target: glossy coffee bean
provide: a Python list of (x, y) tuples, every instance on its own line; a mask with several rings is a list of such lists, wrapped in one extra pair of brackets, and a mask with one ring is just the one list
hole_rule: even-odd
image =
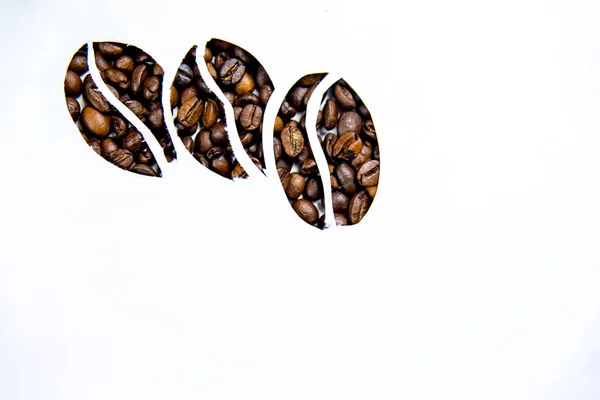
[(299, 217), (309, 224), (316, 222), (319, 217), (318, 211), (312, 202), (306, 199), (298, 199), (291, 205)]
[(334, 128), (337, 124), (338, 120), (338, 108), (336, 103), (333, 99), (328, 99), (325, 104), (323, 111), (324, 127), (329, 130)]
[(111, 120), (109, 116), (103, 114), (93, 108), (88, 106), (83, 109), (80, 116), (82, 124), (85, 130), (90, 133), (100, 137), (106, 137), (110, 133), (111, 123), (110, 125)]
[(334, 90), (333, 92), (336, 100), (343, 108), (347, 110), (353, 109), (357, 106), (355, 99), (347, 88), (338, 83), (334, 86)]
[(370, 160), (361, 166), (357, 173), (357, 180), (361, 186), (366, 187), (373, 186), (378, 184), (379, 176), (379, 160)]
[(363, 191), (362, 191), (355, 194), (351, 199), (348, 208), (348, 218), (351, 224), (356, 224), (361, 221), (364, 216), (368, 210), (370, 201), (367, 194)]
[(294, 124), (287, 124), (283, 129), (281, 133), (281, 141), (285, 152), (288, 156), (292, 158), (296, 158), (302, 151), (305, 143), (303, 135), (299, 128)]
[(344, 212), (348, 207), (350, 200), (346, 195), (339, 191), (334, 191), (332, 194), (333, 211), (338, 212)]
[(362, 120), (359, 114), (353, 111), (346, 111), (342, 112), (339, 118), (337, 126), (338, 132), (338, 136), (348, 132), (352, 132), (358, 135), (362, 129)]
[(73, 121), (77, 121), (79, 117), (80, 113), (80, 106), (79, 102), (75, 99), (71, 97), (67, 97), (66, 99), (67, 107)]
[(78, 74), (72, 70), (68, 70), (65, 78), (64, 85), (64, 89), (66, 96), (73, 97), (77, 97), (81, 94), (82, 86), (82, 82)]
[(299, 174), (294, 172), (294, 173), (289, 174), (286, 184), (285, 189), (286, 194), (289, 199), (297, 199), (301, 195), (304, 190), (305, 186), (305, 178)]
[(127, 150), (123, 149), (118, 149), (109, 154), (108, 158), (112, 163), (120, 168), (124, 169), (128, 169), (134, 162), (134, 158), (131, 152)]
[(234, 57), (233, 57), (226, 60), (220, 68), (219, 71), (219, 77), (221, 82), (226, 85), (232, 85), (237, 83), (241, 80), (244, 75), (246, 70), (245, 66), (241, 61)]

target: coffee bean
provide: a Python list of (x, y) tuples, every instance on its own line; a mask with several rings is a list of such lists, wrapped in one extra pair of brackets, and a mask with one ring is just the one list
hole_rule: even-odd
[(177, 116), (178, 121), (183, 125), (187, 127), (191, 126), (198, 122), (203, 112), (204, 106), (203, 102), (199, 99), (196, 96), (187, 100), (179, 109)]
[(323, 110), (324, 118), (324, 127), (329, 130), (334, 128), (336, 126), (338, 119), (338, 109), (336, 103), (332, 99), (328, 99), (325, 104), (324, 111)]
[(213, 143), (211, 140), (211, 130), (201, 130), (197, 135), (195, 141), (195, 151), (200, 153), (205, 154), (213, 147)]
[(135, 65), (133, 58), (128, 55), (124, 55), (120, 57), (115, 61), (115, 68), (116, 68), (124, 72), (129, 74), (133, 72)]
[(101, 113), (92, 107), (88, 106), (84, 107), (81, 113), (81, 120), (84, 128), (88, 132), (97, 136), (102, 137), (106, 137), (110, 132), (110, 117)]
[(145, 100), (150, 101), (155, 101), (158, 97), (160, 93), (160, 81), (157, 76), (153, 76), (148, 78), (143, 82), (142, 89), (142, 95)]
[(108, 42), (102, 42), (104, 43), (100, 43), (98, 47), (100, 52), (101, 52), (105, 55), (110, 56), (117, 56), (122, 54), (123, 52), (123, 46)]
[(339, 191), (334, 191), (332, 194), (333, 210), (336, 212), (345, 212), (345, 211), (348, 207), (350, 200), (346, 195)]
[(289, 174), (286, 185), (285, 190), (287, 197), (294, 200), (300, 196), (304, 190), (305, 184), (305, 178), (299, 174), (294, 172), (294, 173)]
[(113, 67), (112, 63), (108, 61), (100, 51), (95, 51), (95, 62), (98, 68), (101, 72), (105, 70)]
[(127, 133), (127, 124), (124, 119), (118, 116), (112, 116), (111, 119), (111, 127), (117, 138), (121, 138), (125, 136)]
[(108, 158), (110, 162), (123, 169), (127, 169), (133, 164), (134, 160), (132, 153), (130, 151), (123, 149), (118, 149), (109, 154)]
[(378, 186), (371, 186), (366, 188), (366, 191), (371, 199), (374, 199), (377, 192), (377, 190)]
[(348, 110), (352, 109), (356, 107), (356, 102), (349, 90), (345, 87), (338, 83), (334, 86), (334, 90), (333, 92), (336, 100), (344, 109)]
[(219, 76), (222, 83), (226, 85), (232, 85), (237, 83), (241, 80), (244, 75), (246, 70), (245, 66), (241, 61), (233, 57), (226, 60), (220, 68), (219, 71)]
[(112, 152), (117, 150), (119, 147), (113, 138), (107, 138), (101, 141), (101, 152), (103, 157), (108, 158), (108, 157)]
[(369, 199), (367, 195), (364, 191), (362, 191), (355, 194), (350, 201), (348, 208), (348, 218), (351, 224), (356, 224), (361, 221), (364, 216), (368, 210), (369, 206)]
[(285, 152), (289, 157), (294, 158), (300, 154), (304, 147), (304, 137), (302, 133), (298, 127), (292, 124), (287, 124), (283, 129), (281, 133), (281, 141)]
[(241, 113), (239, 118), (239, 122), (243, 129), (248, 130), (253, 130), (258, 128), (262, 121), (263, 111), (259, 106), (252, 104), (247, 104), (243, 109)]
[(273, 87), (269, 85), (265, 85), (260, 88), (259, 93), (259, 98), (262, 104), (266, 106), (271, 96), (273, 91)]
[(333, 146), (332, 153), (333, 157), (341, 159), (350, 161), (362, 150), (363, 144), (360, 138), (355, 132), (349, 131), (339, 137)]
[(334, 213), (335, 221), (336, 221), (336, 225), (340, 226), (344, 226), (348, 225), (348, 223), (347, 219), (344, 214), (338, 213)]
[(182, 63), (178, 69), (177, 74), (176, 72), (175, 82), (176, 84), (182, 87), (187, 86), (191, 83), (194, 76), (193, 73), (192, 68), (188, 65), (184, 63)]
[(212, 128), (216, 122), (218, 118), (218, 114), (219, 112), (217, 104), (214, 100), (208, 99), (205, 103), (204, 110), (202, 116), (202, 122), (205, 128)]
[(73, 121), (77, 121), (79, 117), (80, 113), (80, 107), (79, 102), (75, 99), (71, 97), (67, 97), (66, 99), (67, 107)]
[(308, 92), (308, 88), (300, 86), (297, 87), (291, 90), (287, 97), (286, 97), (290, 104), (296, 109), (302, 106), (302, 102), (304, 95)]
[(135, 68), (132, 74), (131, 83), (131, 90), (134, 94), (138, 92), (142, 86), (143, 82), (146, 80), (147, 74), (147, 64), (141, 64)]
[(338, 165), (335, 169), (335, 173), (339, 183), (345, 193), (351, 195), (355, 193), (357, 188), (356, 187), (355, 177), (356, 173), (352, 167), (345, 163), (343, 163)]
[(114, 84), (121, 89), (128, 89), (130, 84), (129, 80), (125, 74), (121, 71), (117, 69), (111, 68), (107, 68), (109, 69), (104, 70), (102, 75), (104, 80)]
[(84, 91), (84, 97), (89, 104), (97, 110), (104, 113), (108, 113), (111, 109), (111, 106), (106, 99), (98, 89), (95, 85), (87, 87)]
[(130, 171), (135, 172), (142, 175), (153, 176), (157, 176), (156, 172), (150, 167), (148, 165), (142, 164), (133, 164), (129, 169)]
[(314, 223), (319, 218), (319, 214), (317, 209), (312, 202), (306, 199), (297, 199), (292, 205), (293, 209), (294, 209), (298, 216), (306, 222), (310, 224)]
[(323, 194), (322, 185), (320, 179), (315, 177), (311, 177), (306, 180), (304, 195), (305, 198), (312, 201), (317, 201), (323, 198)]
[(310, 158), (305, 158), (307, 159), (303, 160), (300, 166), (300, 170), (301, 174), (306, 176), (310, 175), (315, 174), (318, 172), (318, 168), (316, 163), (314, 159)]
[(82, 82), (78, 74), (72, 70), (68, 70), (66, 76), (65, 75), (64, 88), (65, 94), (70, 97), (77, 97), (81, 93), (82, 87)]
[(123, 147), (128, 150), (132, 152), (137, 152), (142, 148), (144, 144), (142, 135), (137, 131), (133, 131), (126, 136), (123, 140)]
[(353, 111), (346, 111), (342, 112), (339, 118), (337, 126), (338, 132), (339, 135), (349, 132), (353, 132), (358, 135), (362, 129), (362, 120), (359, 114)]
[(79, 75), (81, 75), (88, 71), (87, 55), (85, 54), (75, 54), (72, 59), (69, 65), (68, 69), (73, 71)]
[(357, 179), (360, 185), (364, 187), (374, 186), (378, 184), (379, 176), (379, 161), (375, 160), (371, 160), (364, 163), (357, 173)]
[(247, 72), (246, 72), (241, 79), (235, 86), (235, 90), (236, 94), (240, 95), (246, 93), (251, 92), (255, 89), (255, 84), (254, 80), (251, 75)]

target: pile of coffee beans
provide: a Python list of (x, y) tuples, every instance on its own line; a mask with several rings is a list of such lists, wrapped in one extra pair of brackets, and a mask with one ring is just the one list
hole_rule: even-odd
[[(187, 150), (192, 153), (196, 160), (206, 167), (220, 175), (231, 179), (248, 177), (246, 172), (235, 158), (227, 132), (225, 114), (222, 102), (217, 97), (208, 87), (201, 76), (196, 59), (196, 52), (197, 46), (193, 46), (182, 61), (177, 71), (170, 93), (170, 104), (178, 134)], [(243, 143), (247, 145), (252, 138), (252, 134), (246, 134), (241, 137)], [(206, 48), (204, 55), (205, 62), (209, 62), (212, 58), (211, 52)]]
[[(78, 127), (83, 138), (94, 151), (113, 164), (120, 168), (140, 174), (151, 176), (160, 176), (161, 172), (152, 153), (146, 144), (140, 132), (134, 127), (110, 104), (99, 90), (88, 71), (87, 45), (83, 45), (71, 59), (65, 78), (64, 86), (67, 108), (73, 120)], [(119, 95), (118, 91), (113, 86), (108, 87), (115, 96)]]
[(137, 47), (121, 43), (109, 42), (99, 42), (94, 44), (95, 61), (103, 80), (109, 87), (111, 91), (116, 90), (117, 98), (135, 114), (150, 130), (162, 147), (168, 162), (176, 158), (176, 154), (169, 134), (166, 127), (161, 99), (162, 95), (162, 83), (164, 71), (160, 65), (147, 53)]
[(277, 170), (280, 180), (290, 204), (300, 218), (306, 222), (320, 228), (324, 228), (324, 210), (323, 189), (320, 174), (308, 139), (305, 122), (306, 116), (306, 106), (314, 90), (327, 74), (321, 73), (307, 75), (298, 80), (288, 92), (279, 110), (275, 120), (273, 144)]
[(379, 148), (374, 125), (368, 110), (352, 88), (343, 80), (339, 80), (327, 92), (321, 105), (322, 121), (317, 121), (317, 129), (322, 141), (322, 147), (328, 161), (332, 192), (333, 208), (337, 225), (351, 225), (359, 223), (367, 212), (376, 194), (379, 177)]
[(217, 39), (212, 39), (207, 43), (205, 55), (206, 66), (210, 74), (229, 101), (233, 107), (236, 125), (240, 139), (246, 152), (254, 163), (260, 170), (264, 170), (265, 166), (263, 154), (262, 133), (262, 126), (264, 110), (273, 91), (274, 87), (269, 76), (261, 64), (249, 53), (240, 47), (226, 41)]

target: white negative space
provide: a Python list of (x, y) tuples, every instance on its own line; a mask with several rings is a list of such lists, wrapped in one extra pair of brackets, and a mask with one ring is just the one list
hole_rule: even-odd
[[(600, 241), (600, 134), (600, 35), (598, 2), (521, 0), (498, 3), (468, 1), (372, 2), (309, 1), (299, 4), (256, 2), (106, 2), (90, 4), (66, 0), (49, 3), (27, 2), (6, 6), (0, 16), (3, 51), (0, 106), (0, 162), (3, 169), (2, 185), (0, 273), (0, 397), (8, 399), (254, 399), (440, 399), (590, 400), (598, 398)], [(289, 215), (288, 208), (261, 179), (243, 186), (182, 171), (167, 179), (148, 179), (93, 161), (64, 105), (63, 78), (70, 58), (83, 42), (97, 38), (135, 44), (164, 64), (179, 64), (186, 48), (208, 36), (242, 43), (266, 66), (274, 82), (293, 82), (306, 71), (340, 71), (372, 112), (381, 148), (382, 168), (377, 200), (364, 221), (351, 229), (322, 232)]]

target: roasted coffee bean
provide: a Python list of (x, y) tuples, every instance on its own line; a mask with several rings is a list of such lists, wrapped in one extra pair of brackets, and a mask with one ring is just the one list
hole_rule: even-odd
[(293, 107), (297, 109), (298, 108), (302, 106), (302, 102), (304, 95), (308, 92), (308, 88), (300, 86), (298, 86), (290, 92), (286, 98)]
[(97, 110), (104, 113), (108, 113), (111, 109), (111, 106), (95, 85), (87, 87), (84, 91), (84, 97), (89, 104)]
[(241, 60), (242, 61), (247, 64), (251, 62), (252, 60), (252, 56), (247, 52), (243, 49), (237, 46), (234, 46), (234, 56)]
[(260, 105), (260, 100), (258, 96), (253, 93), (243, 93), (245, 94), (237, 95), (234, 100), (232, 105), (237, 106), (244, 106), (248, 104)]
[(130, 82), (126, 75), (121, 71), (117, 69), (111, 68), (107, 68), (109, 69), (104, 70), (102, 75), (104, 80), (114, 84), (121, 89), (125, 89), (129, 88)]
[(148, 111), (139, 101), (130, 99), (131, 100), (128, 100), (122, 101), (124, 105), (128, 107), (138, 118), (143, 119), (144, 115), (147, 114)]
[(334, 154), (333, 149), (335, 144), (337, 140), (337, 136), (332, 133), (330, 133), (325, 136), (323, 143), (324, 152), (330, 161), (333, 160)]
[(340, 185), (346, 194), (351, 195), (356, 192), (356, 185), (355, 178), (356, 174), (353, 168), (349, 164), (343, 163), (338, 165), (335, 169), (335, 174), (337, 178)]
[(124, 119), (118, 116), (115, 116), (111, 117), (111, 124), (112, 130), (115, 134), (117, 138), (121, 138), (125, 136), (127, 133), (127, 124)]
[(179, 97), (179, 105), (181, 105), (191, 98), (198, 98), (198, 92), (195, 86), (190, 86), (183, 90), (183, 91)]
[(213, 148), (209, 150), (206, 157), (210, 160), (210, 164), (214, 171), (221, 175), (225, 176), (229, 175), (229, 166), (230, 168), (229, 162), (223, 153), (222, 149), (217, 147), (213, 147)]
[(142, 91), (142, 95), (145, 100), (150, 101), (155, 101), (158, 97), (160, 93), (160, 81), (157, 76), (153, 76), (148, 78), (143, 82)]
[(243, 129), (248, 130), (254, 130), (258, 128), (262, 121), (263, 111), (260, 107), (253, 104), (247, 104), (243, 109), (241, 113), (239, 118), (239, 122)]
[(148, 114), (148, 123), (151, 128), (158, 129), (164, 127), (164, 116), (162, 108), (152, 108)]
[(72, 70), (68, 70), (65, 78), (64, 85), (65, 95), (72, 97), (77, 97), (81, 93), (82, 87), (82, 82), (78, 74)]
[(81, 75), (88, 71), (87, 55), (85, 54), (75, 54), (72, 59), (69, 65), (68, 69), (73, 71), (78, 74)]
[(81, 121), (83, 126), (86, 131), (97, 136), (102, 137), (106, 137), (110, 132), (110, 117), (101, 113), (92, 107), (86, 106), (88, 107), (84, 107), (81, 113)]
[(126, 136), (123, 140), (123, 147), (128, 150), (132, 152), (136, 152), (140, 150), (144, 145), (143, 138), (140, 132), (136, 131), (133, 131)]
[(312, 202), (306, 199), (298, 199), (291, 205), (299, 217), (309, 224), (313, 224), (319, 218), (319, 214), (317, 209)]
[(208, 99), (205, 103), (204, 110), (202, 116), (202, 122), (205, 128), (212, 128), (217, 121), (219, 112), (217, 104), (214, 100)]
[(152, 73), (156, 76), (162, 76), (164, 75), (164, 71), (160, 65), (155, 63), (152, 69)]
[(73, 121), (77, 121), (81, 112), (79, 102), (75, 99), (71, 97), (67, 97), (66, 99), (67, 107)]
[(134, 94), (138, 92), (141, 88), (147, 76), (147, 64), (141, 64), (135, 68), (132, 74), (131, 83), (131, 90)]
[(295, 108), (291, 106), (291, 104), (286, 101), (284, 101), (281, 106), (280, 109), (279, 113), (284, 120), (286, 120), (292, 118), (296, 115), (296, 111), (297, 112)]
[(175, 86), (171, 86), (170, 93), (170, 104), (172, 110), (174, 108), (178, 105), (179, 101), (179, 94)]
[(379, 176), (379, 161), (375, 160), (371, 160), (364, 163), (357, 173), (357, 179), (360, 185), (364, 187), (368, 187), (373, 186), (378, 184)]
[(151, 176), (157, 176), (156, 172), (150, 167), (148, 165), (142, 164), (133, 164), (129, 169), (130, 171), (135, 172), (142, 175)]
[(266, 106), (272, 94), (273, 90), (272, 86), (268, 85), (265, 85), (260, 88), (259, 93), (259, 97), (262, 104)]
[(133, 164), (134, 160), (132, 153), (130, 151), (123, 149), (118, 149), (109, 154), (108, 158), (110, 162), (123, 169), (127, 169)]
[(107, 138), (103, 140), (102, 139), (101, 144), (102, 156), (106, 158), (114, 151), (116, 151), (119, 147), (113, 138)]
[(274, 132), (276, 133), (280, 133), (282, 130), (284, 126), (283, 120), (278, 116), (276, 116), (275, 121), (274, 128)]
[(308, 159), (303, 160), (300, 166), (300, 171), (302, 175), (306, 176), (310, 175), (315, 174), (318, 172), (318, 168), (316, 163), (314, 159), (310, 158), (306, 158)]
[(333, 211), (338, 212), (344, 212), (348, 207), (350, 200), (346, 195), (339, 191), (334, 191), (332, 194)]
[(189, 127), (198, 122), (202, 114), (204, 108), (204, 104), (199, 98), (194, 97), (187, 100), (179, 109), (177, 116), (177, 118), (182, 125)]
[(355, 108), (357, 104), (351, 92), (345, 87), (338, 83), (334, 87), (333, 93), (337, 101), (344, 109), (349, 110)]
[(298, 156), (302, 151), (304, 147), (304, 137), (302, 133), (298, 127), (293, 124), (287, 124), (283, 129), (281, 133), (281, 141), (285, 152), (289, 157), (294, 158)]
[(95, 62), (98, 68), (101, 72), (105, 70), (113, 67), (112, 63), (108, 61), (100, 51), (95, 51)]
[(324, 127), (329, 130), (334, 128), (337, 124), (338, 120), (338, 108), (336, 103), (332, 99), (328, 99), (325, 104), (323, 113), (324, 115)]
[(312, 74), (306, 75), (299, 80), (298, 84), (302, 86), (311, 86), (319, 82), (323, 78), (325, 74), (321, 73), (315, 73), (317, 74)]
[(243, 147), (247, 147), (250, 146), (251, 142), (252, 142), (253, 136), (250, 132), (242, 132), (244, 133), (240, 134), (240, 140)]
[(192, 69), (189, 65), (183, 63), (179, 66), (175, 79), (175, 83), (180, 86), (183, 87), (187, 86), (191, 83), (194, 76)]
[(305, 184), (305, 178), (299, 174), (294, 172), (290, 174), (287, 180), (285, 190), (287, 197), (294, 200), (300, 196), (304, 190)]
[(348, 132), (353, 132), (358, 135), (362, 129), (362, 120), (359, 114), (353, 111), (346, 111), (341, 113), (337, 124), (338, 134), (341, 135)]
[(350, 131), (340, 136), (339, 136), (333, 147), (332, 151), (333, 157), (349, 161), (359, 154), (362, 149), (363, 144), (358, 134)]
[(129, 74), (133, 72), (135, 65), (134, 61), (131, 56), (126, 55), (124, 55), (120, 57), (115, 61), (115, 68), (119, 69), (120, 70)]
[(100, 52), (101, 52), (105, 55), (110, 56), (117, 56), (122, 54), (123, 52), (123, 46), (108, 42), (101, 42), (98, 47)]
[(359, 154), (351, 160), (351, 165), (357, 170), (366, 162), (371, 159), (372, 153), (372, 148), (368, 141), (364, 141), (363, 145)]
[(261, 87), (268, 84), (272, 85), (271, 79), (262, 65), (259, 65), (257, 69), (256, 75), (256, 79), (255, 79), (258, 86), (259, 87)]
[(313, 201), (317, 201), (323, 198), (323, 194), (322, 185), (320, 179), (313, 177), (311, 177), (306, 180), (305, 188), (303, 196), (309, 200)]
[(246, 72), (241, 79), (235, 86), (235, 90), (236, 94), (240, 95), (246, 93), (252, 92), (255, 88), (255, 84), (254, 80), (251, 75), (247, 72)]
[(226, 60), (220, 68), (219, 71), (219, 76), (222, 83), (226, 85), (232, 85), (237, 83), (241, 80), (244, 75), (246, 70), (245, 65), (241, 61), (234, 57), (233, 57)]
[(364, 191), (362, 191), (355, 194), (350, 201), (348, 208), (348, 218), (351, 224), (356, 224), (361, 221), (364, 216), (368, 210), (369, 206), (369, 199), (367, 195)]
[(200, 153), (205, 154), (214, 146), (211, 140), (211, 130), (201, 130), (197, 135), (195, 141), (195, 151)]
[(368, 120), (364, 122), (363, 127), (363, 132), (368, 138), (372, 140), (376, 140), (376, 134), (374, 125), (372, 121), (373, 120)]

